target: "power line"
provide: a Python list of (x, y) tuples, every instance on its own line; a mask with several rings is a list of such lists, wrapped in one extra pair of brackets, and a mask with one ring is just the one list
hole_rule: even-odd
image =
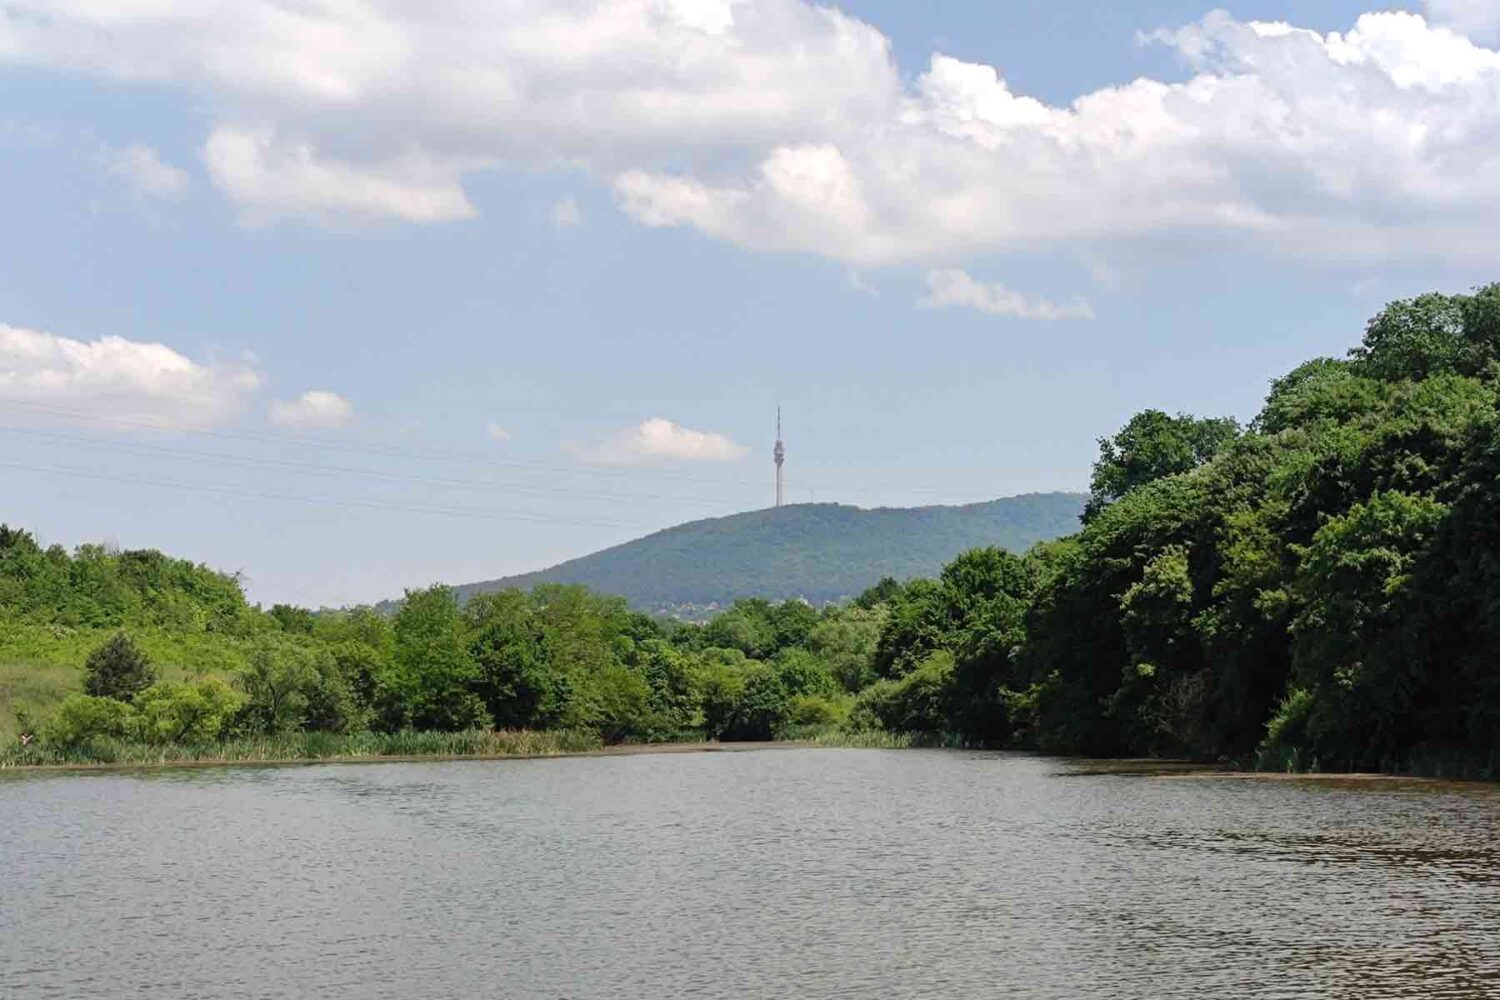
[(21, 407), (34, 411), (77, 421), (97, 422), (167, 433), (182, 433), (227, 440), (234, 440), (288, 447), (354, 453), (465, 465), (484, 464), (523, 469), (628, 479), (658, 479), (719, 485), (754, 486), (751, 480), (712, 479), (660, 470), (638, 471), (625, 469), (583, 468), (531, 460), (509, 459), (447, 449), (416, 450), (365, 444), (319, 441), (238, 431), (215, 430), (191, 425), (95, 414), (49, 406), (27, 401), (0, 399), (0, 405)]
[(664, 494), (628, 493), (556, 487), (524, 486), (483, 479), (450, 479), (346, 466), (244, 455), (237, 455), (132, 442), (101, 441), (87, 436), (67, 434), (46, 429), (0, 426), (0, 432), (20, 434), (51, 440), (72, 442), (88, 447), (147, 456), (179, 457), (245, 468), (267, 468), (309, 472), (322, 475), (356, 475), (399, 482), (409, 482), (433, 487), (548, 496), (561, 496), (606, 500), (667, 500), (699, 506), (722, 508), (726, 502), (683, 498)]
[(616, 521), (563, 518), (526, 511), (500, 511), (466, 507), (390, 503), (382, 501), (317, 497), (192, 483), (148, 477), (116, 475), (64, 466), (40, 466), (0, 460), (0, 467), (151, 487), (167, 488), (326, 506), (396, 511), (499, 521), (519, 521), (556, 525), (654, 530), (657, 526)]
[[(184, 433), (208, 438), (332, 452), (452, 464), (497, 466), (528, 473), (552, 472), (564, 475), (629, 480), (653, 480), (739, 488), (758, 491), (764, 488), (764, 480), (712, 478), (657, 469), (640, 470), (575, 466), (532, 460), (510, 459), (472, 452), (437, 449), (418, 450), (360, 443), (302, 439), (297, 437), (211, 429), (197, 426), (90, 413), (21, 400), (0, 399), (0, 406), (11, 406), (79, 422), (94, 423), (103, 422), (117, 426), (167, 433)], [(808, 490), (835, 496), (869, 496), (885, 491), (875, 487), (834, 489), (804, 480), (788, 478), (787, 489)], [(968, 494), (961, 501), (948, 491), (899, 483), (902, 492), (934, 497), (934, 502), (961, 503), (995, 498), (994, 492)], [(681, 499), (677, 497), (654, 496), (650, 499)]]

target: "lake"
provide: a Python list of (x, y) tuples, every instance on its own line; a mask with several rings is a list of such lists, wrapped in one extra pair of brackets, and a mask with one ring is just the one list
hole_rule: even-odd
[(1500, 997), (1500, 787), (1391, 780), (1273, 779), (1162, 773), (1105, 763), (979, 752), (780, 749), (755, 752), (0, 776), (0, 995), (9, 998), (571, 998), (1324, 998)]

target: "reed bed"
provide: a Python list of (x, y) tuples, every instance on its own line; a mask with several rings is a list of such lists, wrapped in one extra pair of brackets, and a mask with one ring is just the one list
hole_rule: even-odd
[(498, 731), (478, 730), (459, 732), (410, 732), (339, 734), (311, 732), (234, 739), (208, 744), (149, 744), (99, 738), (75, 747), (12, 744), (0, 749), (0, 768), (39, 766), (93, 765), (153, 765), (188, 763), (369, 759), (392, 757), (539, 756), (599, 750), (604, 745), (596, 733), (581, 731)]

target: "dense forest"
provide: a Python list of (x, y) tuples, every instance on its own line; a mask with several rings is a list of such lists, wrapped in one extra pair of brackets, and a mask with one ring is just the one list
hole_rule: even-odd
[(796, 504), (685, 523), (539, 572), (456, 587), (459, 598), (513, 588), (528, 589), (540, 583), (574, 583), (624, 597), (638, 610), (700, 619), (740, 598), (802, 599), (818, 605), (849, 600), (876, 580), (889, 576), (901, 579), (935, 575), (956, 553), (978, 546), (997, 546), (1017, 551), (1076, 531), (1086, 497), (1075, 493), (1027, 494), (967, 505), (864, 509), (832, 503)]
[[(107, 754), (110, 741), (211, 740), (244, 733), (524, 729), (584, 731), (606, 740), (763, 739), (833, 731), (914, 733), (932, 742), (1086, 753), (1184, 756), (1281, 769), (1374, 769), (1496, 775), (1500, 754), (1500, 284), (1463, 296), (1428, 295), (1388, 305), (1345, 359), (1314, 359), (1275, 381), (1260, 413), (1244, 428), (1232, 420), (1144, 411), (1102, 442), (1079, 532), (1017, 554), (993, 546), (959, 553), (935, 579), (882, 580), (851, 602), (817, 610), (801, 601), (742, 600), (704, 625), (653, 618), (579, 586), (551, 584), (459, 599), (444, 586), (409, 592), (393, 614), (250, 608), (234, 579), (152, 552), (44, 549), (26, 532), (0, 528), (0, 689), (23, 728), (45, 744)], [(60, 676), (51, 690), (26, 679)]]

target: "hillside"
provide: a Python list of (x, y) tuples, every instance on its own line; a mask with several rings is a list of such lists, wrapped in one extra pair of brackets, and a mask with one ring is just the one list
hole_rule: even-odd
[(579, 583), (601, 592), (625, 596), (638, 608), (653, 611), (728, 604), (738, 597), (803, 598), (817, 604), (853, 596), (886, 576), (904, 579), (934, 575), (954, 555), (972, 547), (994, 545), (1021, 553), (1037, 542), (1075, 532), (1085, 497), (1067, 492), (1025, 495), (969, 505), (866, 509), (836, 504), (793, 505), (687, 523), (538, 572), (457, 587), (460, 598), (510, 588), (526, 589), (540, 583)]

